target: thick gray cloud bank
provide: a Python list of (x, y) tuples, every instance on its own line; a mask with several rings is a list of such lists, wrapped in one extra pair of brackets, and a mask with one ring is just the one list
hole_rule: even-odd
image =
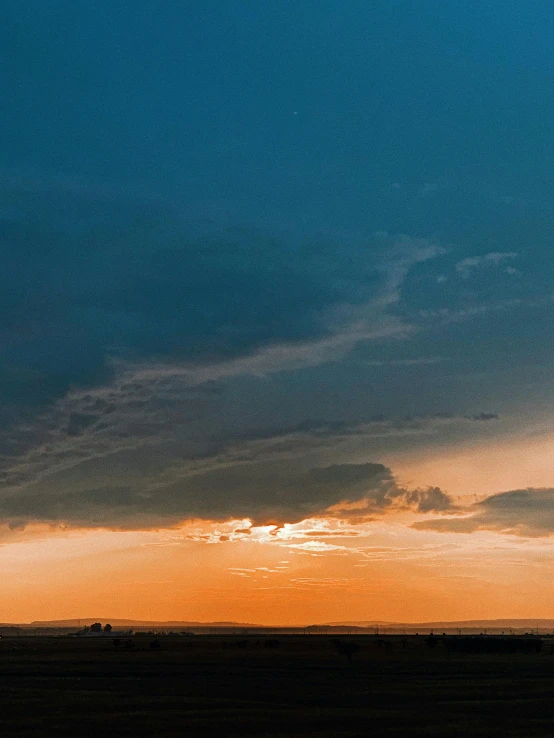
[(94, 527), (143, 528), (174, 525), (187, 518), (225, 519), (231, 517), (249, 517), (258, 522), (295, 521), (335, 506), (334, 514), (344, 517), (372, 517), (398, 508), (424, 512), (444, 512), (452, 506), (448, 496), (436, 488), (409, 490), (398, 486), (390, 470), (379, 463), (329, 463), (348, 444), (370, 445), (378, 440), (415, 438), (456, 421), (441, 418), (396, 422), (377, 420), (353, 427), (340, 423), (322, 424), (308, 421), (288, 429), (238, 431), (239, 420), (231, 414), (226, 426), (221, 396), (211, 383), (184, 387), (181, 375), (151, 380), (113, 382), (110, 386), (71, 394), (31, 425), (20, 428), (19, 452), (5, 457), (0, 498), (0, 518), (16, 527), (35, 520)]
[(365, 514), (405, 505), (422, 512), (449, 508), (440, 490), (401, 491), (378, 462), (396, 451), (488, 438), (508, 430), (506, 418), (546, 412), (554, 383), (551, 138), (544, 135), (544, 122), (554, 116), (554, 97), (544, 94), (551, 84), (551, 8), (489, 0), (478, 19), (470, 3), (414, 3), (409, 0), (305, 0), (301, 4), (252, 0), (29, 1), (5, 4), (0, 34), (3, 142), (0, 163), (0, 516), (15, 524), (35, 519), (122, 526), (166, 524), (192, 515), (296, 518), (344, 500), (367, 499)]
[[(307, 343), (305, 361), (312, 350), (317, 364), (325, 352), (341, 352), (367, 336), (402, 335), (403, 324), (386, 310), (399, 301), (398, 290), (411, 267), (441, 253), (439, 249), (426, 241), (382, 236), (373, 243), (342, 249), (324, 242), (296, 243), (278, 241), (255, 230), (186, 223), (172, 210), (146, 203), (91, 199), (71, 192), (48, 193), (12, 188), (3, 192), (4, 207), (0, 224), (0, 254), (2, 269), (0, 300), (0, 333), (3, 347), (0, 374), (5, 404), (39, 405), (62, 397), (70, 387), (98, 384), (112, 378), (114, 362), (185, 361), (192, 365), (219, 362), (251, 354), (261, 347), (280, 344), (295, 345), (302, 364), (302, 344)], [(390, 262), (378, 260), (388, 247), (394, 250)]]
[[(254, 229), (221, 228), (207, 222), (189, 223), (168, 207), (62, 190), (57, 192), (12, 185), (2, 192), (5, 205), (0, 222), (1, 292), (0, 331), (3, 343), (1, 364), (0, 519), (16, 526), (32, 521), (64, 522), (86, 526), (144, 527), (172, 525), (186, 518), (251, 517), (258, 521), (297, 520), (343, 502), (360, 502), (343, 513), (368, 517), (402, 507), (422, 513), (453, 511), (449, 497), (439, 489), (407, 490), (397, 485), (389, 469), (377, 463), (359, 463), (360, 457), (378, 462), (380, 449), (403, 446), (440, 433), (488, 432), (498, 414), (462, 404), (458, 413), (439, 412), (435, 379), (449, 364), (424, 342), (414, 343), (426, 331), (412, 302), (421, 300), (445, 265), (446, 249), (427, 240), (379, 233), (343, 248), (320, 240), (296, 242), (274, 239)], [(419, 378), (418, 392), (413, 392), (410, 376)], [(435, 410), (411, 415), (418, 406)], [(392, 410), (391, 419), (374, 411)]]
[(100, 488), (74, 486), (65, 492), (53, 491), (49, 494), (29, 492), (0, 501), (0, 515), (14, 527), (33, 521), (63, 522), (79, 526), (102, 526), (126, 528), (172, 525), (188, 518), (219, 519), (247, 517), (259, 523), (293, 522), (320, 513), (340, 500), (350, 499), (356, 502), (356, 517), (382, 514), (393, 508), (410, 509), (421, 512), (444, 511), (450, 507), (450, 499), (438, 489), (408, 491), (398, 487), (387, 468), (379, 464), (345, 464), (311, 468), (305, 471), (291, 470), (289, 464), (275, 462), (271, 463), (252, 463), (245, 468), (242, 464), (222, 464), (201, 472), (182, 470), (175, 481), (152, 490), (138, 484), (131, 487), (114, 484)]
[[(3, 261), (0, 324), (4, 348), (0, 368), (3, 427), (0, 437), (0, 517), (14, 525), (32, 520), (62, 521), (83, 525), (145, 526), (171, 524), (188, 517), (250, 516), (257, 519), (294, 519), (318, 512), (339, 501), (368, 498), (367, 510), (385, 509), (396, 495), (415, 507), (435, 506), (432, 495), (408, 499), (394, 484), (390, 472), (379, 464), (334, 464), (327, 454), (334, 431), (338, 439), (372, 431), (347, 428), (341, 421), (324, 421), (322, 430), (306, 419), (302, 409), (297, 420), (269, 416), (277, 430), (261, 431), (250, 406), (249, 390), (239, 382), (317, 367), (343, 358), (358, 345), (410, 336), (414, 328), (398, 311), (403, 285), (412, 269), (442, 254), (442, 249), (424, 240), (379, 234), (371, 242), (342, 251), (325, 243), (286, 244), (254, 231), (187, 224), (168, 208), (90, 198), (66, 191), (56, 194), (13, 186), (4, 192), (5, 208), (0, 225), (0, 255)], [(395, 430), (377, 422), (376, 436)], [(315, 378), (306, 377), (307, 391)]]
[(469, 533), (480, 530), (490, 530), (508, 534), (529, 537), (551, 536), (554, 532), (554, 488), (540, 489), (530, 488), (505, 492), (493, 495), (472, 506), (465, 517), (445, 518), (414, 523), (415, 528), (448, 532)]

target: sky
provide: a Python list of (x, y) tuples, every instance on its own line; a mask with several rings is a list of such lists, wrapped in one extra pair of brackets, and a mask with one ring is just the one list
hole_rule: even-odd
[(0, 164), (0, 566), (3, 576), (0, 622), (95, 617), (303, 624), (355, 620), (408, 621), (553, 616), (554, 594), (549, 586), (554, 553), (554, 248), (553, 44), (554, 12), (551, 2), (392, 0), (164, 0), (30, 0), (2, 8), (0, 83), (2, 88)]

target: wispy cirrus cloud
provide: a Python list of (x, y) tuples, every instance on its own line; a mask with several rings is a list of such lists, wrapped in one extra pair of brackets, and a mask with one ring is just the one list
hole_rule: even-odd
[(518, 271), (510, 264), (518, 257), (518, 253), (509, 251), (511, 252), (491, 252), (478, 256), (465, 257), (456, 263), (456, 271), (460, 277), (466, 279), (470, 277), (473, 272), (491, 267), (503, 267), (505, 272), (509, 274), (514, 274)]
[[(412, 490), (399, 486), (386, 465), (350, 458), (346, 448), (354, 440), (409, 439), (444, 426), (496, 419), (491, 412), (387, 420), (381, 416), (351, 423), (336, 419), (281, 423), (264, 429), (241, 420), (249, 390), (243, 384), (311, 371), (342, 362), (357, 348), (412, 338), (418, 332), (403, 301), (408, 279), (446, 251), (427, 239), (378, 232), (367, 246), (357, 244), (343, 252), (324, 244), (283, 244), (253, 229), (210, 229), (203, 237), (168, 208), (106, 199), (87, 200), (86, 194), (57, 192), (54, 200), (67, 206), (63, 220), (51, 212), (52, 194), (11, 189), (9, 211), (0, 225), (0, 249), (11, 274), (0, 325), (8, 349), (3, 360), (7, 391), (0, 412), (6, 421), (0, 436), (0, 516), (14, 526), (32, 521), (129, 528), (173, 525), (187, 518), (250, 518), (259, 522), (299, 520), (322, 512), (354, 518), (408, 508), (419, 513), (454, 511), (450, 496), (433, 484)], [(359, 366), (412, 371), (442, 364), (441, 357), (357, 359)], [(483, 257), (483, 264), (499, 265), (516, 254), (491, 252)], [(89, 250), (73, 248), (87, 234)], [(465, 264), (462, 270), (482, 268), (480, 261)], [(240, 393), (240, 401), (228, 402), (230, 392)], [(313, 380), (306, 374), (305, 387), (310, 390)]]
[(0, 374), (8, 403), (39, 406), (61, 398), (70, 388), (110, 383), (123, 366), (133, 366), (137, 379), (159, 377), (169, 370), (203, 381), (245, 374), (265, 374), (340, 359), (359, 342), (407, 334), (411, 328), (389, 309), (399, 301), (400, 288), (411, 268), (440, 254), (441, 248), (424, 239), (378, 234), (369, 245), (343, 251), (316, 244), (281, 243), (256, 229), (204, 227), (203, 232), (168, 206), (76, 193), (35, 191), (12, 185), (1, 193), (7, 205), (0, 220), (0, 255), (6, 280), (2, 287), (0, 330), (4, 348)]
[[(329, 251), (328, 245), (292, 248), (255, 231), (229, 230), (199, 238), (169, 210), (107, 199), (88, 201), (82, 193), (66, 192), (64, 218), (53, 216), (49, 205), (64, 195), (13, 187), (9, 192), (10, 209), (0, 224), (0, 251), (10, 276), (0, 328), (7, 346), (0, 372), (5, 374), (6, 399), (0, 410), (11, 415), (0, 437), (0, 516), (17, 524), (35, 520), (60, 521), (78, 525), (134, 527), (169, 524), (191, 516), (298, 519), (379, 484), (391, 474), (383, 465), (322, 464), (321, 460), (302, 465), (298, 460), (302, 444), (322, 445), (322, 433), (256, 442), (255, 432), (246, 443), (231, 420), (221, 426), (221, 396), (225, 383), (314, 367), (344, 358), (357, 344), (407, 337), (413, 329), (397, 312), (402, 286), (412, 268), (439, 255), (442, 249), (423, 239), (377, 234), (373, 248), (358, 249), (356, 258)], [(297, 464), (286, 470), (281, 461), (295, 455)], [(75, 249), (73, 244), (86, 236), (88, 249)]]

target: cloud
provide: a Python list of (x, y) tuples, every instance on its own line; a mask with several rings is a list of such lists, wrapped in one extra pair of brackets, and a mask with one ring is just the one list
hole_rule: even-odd
[(375, 488), (360, 498), (347, 498), (331, 507), (329, 511), (343, 518), (355, 518), (361, 521), (366, 515), (389, 511), (412, 510), (419, 513), (439, 512), (452, 511), (455, 507), (451, 498), (437, 487), (410, 489), (397, 485), (391, 476), (388, 485), (383, 485), (379, 488)]
[[(320, 455), (336, 435), (397, 432), (392, 426), (352, 430), (328, 422), (315, 429), (305, 423), (292, 430), (258, 433), (223, 411), (225, 389), (230, 382), (296, 371), (343, 359), (358, 343), (410, 336), (414, 328), (398, 313), (402, 288), (411, 270), (443, 251), (424, 239), (378, 233), (370, 243), (341, 248), (324, 243), (282, 243), (255, 229), (217, 227), (212, 223), (188, 223), (167, 206), (60, 188), (55, 190), (13, 185), (2, 192), (5, 205), (0, 222), (0, 256), (4, 267), (0, 281), (0, 337), (4, 345), (0, 373), (5, 395), (0, 406), (0, 518), (9, 521), (62, 521), (78, 525), (135, 527), (171, 524), (191, 516), (297, 519), (390, 482), (390, 472), (378, 464), (356, 465), (325, 463)], [(315, 458), (300, 460), (302, 449), (312, 449)]]
[(158, 384), (155, 395), (140, 384), (122, 385), (117, 391), (81, 392), (43, 418), (43, 428), (32, 427), (33, 446), (14, 455), (3, 459), (0, 519), (23, 521), (42, 520), (64, 522), (84, 526), (145, 527), (173, 525), (187, 518), (219, 518), (234, 517), (281, 522), (301, 519), (348, 500), (348, 505), (339, 506), (342, 515), (365, 517), (391, 509), (446, 510), (446, 499), (437, 489), (409, 490), (397, 486), (389, 469), (379, 464), (328, 463), (349, 442), (368, 444), (377, 439), (404, 439), (436, 432), (440, 428), (471, 422), (464, 418), (444, 416), (399, 420), (379, 418), (357, 425), (308, 421), (290, 428), (254, 429), (241, 433), (234, 418), (226, 428), (221, 419), (221, 397), (212, 385), (192, 387), (185, 393), (181, 384)]
[(529, 488), (500, 493), (490, 496), (468, 508), (464, 516), (420, 521), (413, 524), (413, 528), (445, 532), (468, 533), (480, 530), (488, 530), (525, 537), (535, 537), (548, 536), (554, 534), (554, 489), (550, 488), (535, 489)]
[(407, 506), (413, 506), (418, 513), (441, 512), (453, 509), (453, 504), (451, 498), (438, 487), (430, 487), (426, 488), (411, 490), (398, 489), (398, 497), (403, 498)]
[[(113, 409), (90, 396), (86, 401), (97, 409), (97, 418), (71, 427), (71, 433), (49, 430), (50, 438), (15, 460), (4, 471), (0, 505), (0, 519), (20, 525), (35, 521), (42, 521), (92, 527), (141, 528), (172, 526), (190, 518), (218, 519), (241, 518), (263, 523), (293, 522), (318, 514), (355, 519), (408, 509), (418, 512), (445, 511), (452, 505), (448, 497), (436, 488), (409, 490), (397, 485), (389, 468), (377, 463), (328, 463), (328, 459), (346, 439), (426, 432), (432, 426), (456, 422), (448, 418), (396, 422), (378, 420), (358, 427), (310, 424), (287, 432), (261, 432), (242, 437), (193, 437), (198, 429), (207, 424), (210, 412), (217, 414), (217, 404), (209, 410), (214, 397), (201, 394), (187, 398), (191, 426), (168, 423), (166, 405), (136, 403), (134, 391), (130, 391), (128, 412), (103, 412)], [(169, 403), (177, 417), (182, 409)], [(197, 411), (203, 422), (198, 426)]]
[(238, 515), (253, 519), (258, 523), (279, 523), (286, 520), (299, 520), (321, 512), (344, 497), (361, 497), (365, 495), (372, 509), (385, 509), (390, 503), (386, 494), (393, 483), (389, 469), (379, 464), (348, 464), (302, 469), (276, 462), (232, 465), (182, 476), (179, 481), (154, 488), (147, 482), (141, 485), (138, 479), (133, 486), (123, 486), (115, 481), (102, 487), (91, 488), (86, 482), (64, 490), (57, 487), (46, 492), (29, 489), (17, 495), (3, 495), (0, 501), (0, 518), (10, 521), (59, 521), (82, 526), (105, 526), (126, 528), (174, 525), (186, 518), (225, 519)]
[[(4, 466), (33, 446), (46, 465), (48, 452), (56, 452), (48, 462), (56, 468), (60, 438), (95, 438), (95, 457), (142, 445), (163, 408), (171, 416), (169, 404), (201, 414), (194, 393), (217, 391), (213, 384), (243, 376), (261, 377), (342, 360), (358, 343), (410, 336), (413, 327), (395, 313), (403, 284), (411, 268), (440, 254), (441, 249), (425, 240), (379, 233), (371, 243), (346, 249), (311, 243), (305, 245), (281, 243), (254, 229), (221, 229), (210, 223), (185, 223), (175, 211), (156, 203), (133, 202), (71, 190), (13, 186), (3, 192), (5, 207), (0, 224), (0, 256), (3, 266), (0, 282), (0, 336), (3, 346), (0, 374), (4, 393), (0, 408), (0, 453), (6, 456)], [(100, 430), (117, 426), (111, 449)], [(81, 441), (64, 444), (80, 455)], [(146, 432), (137, 433), (141, 414)]]
[[(320, 541), (308, 541), (308, 542), (297, 544), (285, 544), (287, 548), (310, 553), (324, 553), (342, 551), (349, 551), (347, 547)], [(294, 579), (291, 581), (307, 581), (303, 579)]]
[(524, 300), (520, 298), (513, 298), (464, 307), (459, 309), (453, 309), (449, 307), (441, 308), (437, 310), (429, 310), (425, 309), (420, 311), (420, 316), (425, 319), (436, 319), (445, 324), (452, 323), (460, 323), (475, 318), (498, 315), (510, 310), (525, 307), (537, 307), (546, 306), (553, 301), (552, 296), (535, 300)]
[(297, 461), (286, 463), (278, 456), (272, 459), (264, 456), (247, 458), (244, 448), (245, 458), (197, 468), (192, 464), (173, 477), (160, 475), (142, 479), (137, 475), (132, 484), (105, 478), (103, 486), (93, 486), (86, 475), (73, 478), (71, 485), (60, 485), (58, 476), (55, 484), (31, 484), (14, 492), (3, 493), (0, 499), (0, 519), (19, 526), (29, 522), (44, 521), (81, 526), (127, 528), (161, 527), (175, 525), (186, 519), (226, 519), (238, 516), (251, 519), (258, 524), (280, 524), (285, 521), (292, 522), (325, 513), (344, 517), (350, 515), (351, 503), (342, 504), (340, 500), (355, 500), (355, 516), (384, 513), (396, 509), (412, 509), (419, 512), (440, 511), (448, 508), (449, 500), (440, 490), (406, 490), (397, 486), (389, 469), (380, 464), (337, 464), (307, 468)]
[[(467, 257), (457, 262), (456, 266), (456, 270), (461, 278), (468, 279), (475, 270), (481, 270), (490, 267), (498, 267), (506, 262), (517, 258), (518, 254), (514, 252), (491, 252), (481, 256)], [(505, 271), (509, 274), (515, 274), (516, 270), (512, 267), (508, 266)]]
[(380, 360), (364, 360), (362, 363), (367, 366), (382, 367), (404, 367), (434, 365), (442, 362), (444, 360), (440, 357), (416, 357), (418, 358), (404, 359), (400, 359), (384, 361)]
[(360, 341), (406, 334), (411, 329), (388, 310), (398, 301), (400, 288), (411, 267), (438, 254), (441, 249), (422, 239), (381, 234), (371, 243), (344, 248), (322, 243), (285, 243), (253, 228), (218, 228), (212, 223), (197, 224), (183, 220), (177, 211), (161, 204), (93, 196), (69, 190), (49, 192), (13, 186), (1, 192), (5, 206), (0, 221), (0, 334), (3, 346), (0, 376), (8, 403), (20, 405), (40, 405), (59, 399), (71, 388), (109, 383), (122, 365), (134, 365), (146, 372), (163, 371), (164, 364), (185, 366), (188, 373), (205, 366), (205, 374), (222, 376), (246, 372), (261, 373), (314, 365), (341, 357)]

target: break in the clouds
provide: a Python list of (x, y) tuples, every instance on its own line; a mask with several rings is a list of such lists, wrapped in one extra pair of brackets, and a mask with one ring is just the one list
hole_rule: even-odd
[(513, 9), (492, 1), (478, 22), (470, 6), (424, 2), (415, 14), (410, 2), (309, 0), (300, 4), (221, 0), (98, 2), (60, 0), (55, 3), (31, 2), (5, 10), (0, 76), (7, 103), (0, 117), (5, 134), (0, 163), (0, 517), (16, 526), (32, 520), (121, 527), (172, 525), (188, 517), (294, 520), (345, 505), (367, 517), (405, 508), (420, 513), (455, 512), (451, 497), (431, 478), (412, 487), (402, 484), (390, 458), (532, 433), (535, 417), (548, 424), (554, 380), (552, 207), (551, 144), (543, 125), (552, 115), (549, 24), (533, 8)]
[(463, 517), (436, 519), (413, 523), (415, 528), (458, 533), (470, 533), (480, 530), (486, 530), (526, 537), (538, 537), (554, 535), (554, 489), (530, 489), (508, 491), (490, 496), (469, 508)]

